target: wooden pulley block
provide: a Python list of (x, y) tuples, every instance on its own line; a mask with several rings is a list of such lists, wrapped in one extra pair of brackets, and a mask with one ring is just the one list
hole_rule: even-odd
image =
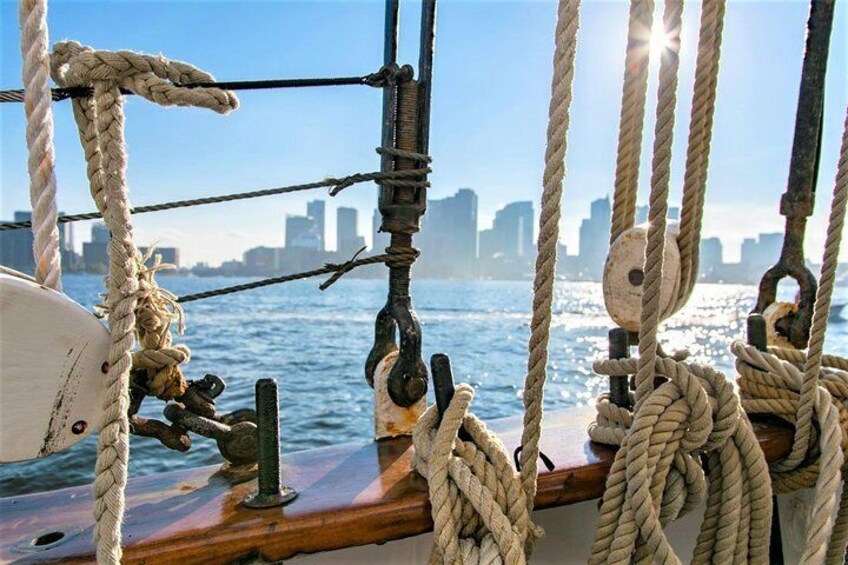
[(110, 339), (107, 327), (89, 311), (63, 294), (21, 277), (0, 273), (0, 422), (0, 462), (11, 462), (43, 457), (70, 447), (97, 429), (101, 421)]
[[(606, 309), (615, 323), (628, 331), (635, 332), (639, 331), (643, 289), (645, 252), (647, 240), (647, 225), (640, 225), (623, 232), (611, 245), (604, 268), (603, 279), (603, 292)], [(668, 227), (665, 240), (663, 274), (661, 296), (661, 319), (665, 319), (673, 313), (673, 308), (681, 277), (681, 260), (677, 241), (678, 227), (674, 224)]]
[(385, 356), (378, 364), (374, 373), (373, 385), (375, 394), (374, 409), (375, 439), (379, 439), (410, 435), (418, 420), (426, 409), (426, 395), (409, 407), (401, 407), (394, 403), (388, 391), (388, 378), (391, 371), (398, 358), (398, 351), (393, 351)]
[(777, 326), (778, 321), (783, 318), (794, 314), (798, 309), (797, 304), (786, 302), (775, 302), (766, 307), (762, 314), (765, 320), (766, 328), (767, 344), (770, 346), (775, 346), (783, 348), (796, 349), (792, 343), (778, 331)]

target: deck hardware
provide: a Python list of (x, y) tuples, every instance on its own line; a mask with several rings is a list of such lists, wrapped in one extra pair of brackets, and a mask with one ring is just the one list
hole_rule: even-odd
[(73, 539), (84, 530), (78, 527), (60, 527), (62, 526), (39, 531), (26, 536), (15, 543), (12, 548), (15, 553), (25, 554), (51, 550)]
[(258, 489), (249, 494), (243, 501), (244, 506), (258, 509), (284, 505), (297, 497), (298, 492), (292, 488), (281, 485), (279, 426), (279, 403), (277, 382), (273, 379), (266, 378), (256, 381), (256, 412), (258, 420)]
[[(630, 332), (622, 328), (612, 328), (608, 334), (609, 359), (624, 359), (630, 357), (629, 344), (630, 346)], [(609, 385), (610, 387), (610, 401), (617, 406), (628, 409), (632, 408), (628, 376), (611, 376)]]
[(87, 430), (88, 426), (87, 422), (84, 420), (78, 420), (72, 424), (71, 430), (73, 434), (78, 435), (83, 433)]
[(210, 418), (214, 417), (215, 413), (215, 399), (225, 390), (226, 386), (223, 380), (216, 375), (210, 374), (206, 374), (200, 381), (189, 381), (186, 392), (177, 400), (184, 405), (187, 409), (196, 414)]
[(812, 0), (807, 29), (807, 35), (787, 188), (781, 199), (780, 212), (786, 219), (783, 245), (778, 262), (765, 272), (760, 282), (755, 313), (763, 313), (768, 306), (776, 301), (777, 285), (783, 278), (791, 277), (798, 283), (800, 290), (797, 312), (778, 321), (777, 328), (796, 348), (806, 348), (809, 337), (817, 285), (816, 278), (806, 265), (804, 255), (804, 239), (807, 219), (813, 212), (822, 141), (825, 79), (835, 5), (835, 0)]
[[(431, 369), (436, 403), (438, 414), (437, 424), (441, 425), (441, 420), (444, 414), (451, 402), (455, 393), (455, 385), (450, 360), (446, 354), (434, 354), (431, 358)], [(460, 427), (458, 434), (459, 439), (466, 441), (470, 441), (471, 439), (464, 427)]]
[(172, 403), (165, 406), (164, 414), (167, 419), (177, 426), (202, 436), (216, 440), (219, 451), (229, 461), (235, 465), (240, 465), (254, 463), (257, 459), (257, 453), (256, 424), (249, 421), (241, 421), (229, 426), (218, 419), (204, 417), (189, 411), (177, 403)]

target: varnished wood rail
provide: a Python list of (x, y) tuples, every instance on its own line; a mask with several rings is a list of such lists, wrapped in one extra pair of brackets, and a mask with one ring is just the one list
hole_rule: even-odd
[[(148, 564), (178, 563), (182, 565), (243, 562), (256, 558), (275, 561), (296, 555), (389, 541), (423, 533), (432, 529), (426, 482), (410, 468), (411, 442), (405, 438), (359, 445), (344, 445), (284, 455), (284, 482), (300, 491), (299, 498), (284, 508), (249, 510), (240, 504), (245, 495), (256, 487), (255, 480), (240, 483), (223, 475), (216, 466), (131, 479), (127, 495), (127, 514), (124, 529), (125, 563)], [(30, 563), (47, 562), (82, 563), (93, 562), (91, 487), (85, 486), (0, 500), (0, 563)], [(600, 497), (615, 451), (589, 442), (585, 430), (594, 416), (592, 408), (547, 413), (541, 448), (556, 464), (553, 473), (542, 468), (536, 502), (538, 509), (563, 505)], [(761, 446), (771, 461), (787, 453), (791, 442), (791, 427), (757, 422), (756, 427)], [(519, 444), (521, 431), (520, 417), (491, 421), (490, 428), (497, 432), (510, 452)], [(61, 539), (38, 546), (33, 541), (50, 542), (62, 534)]]

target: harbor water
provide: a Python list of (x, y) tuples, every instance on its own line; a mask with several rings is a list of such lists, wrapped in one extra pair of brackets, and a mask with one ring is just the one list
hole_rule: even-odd
[[(363, 364), (372, 343), (374, 316), (385, 301), (386, 281), (345, 278), (322, 293), (316, 281), (303, 281), (185, 304), (187, 331), (178, 341), (190, 346), (193, 358), (184, 371), (191, 380), (212, 372), (226, 380), (227, 388), (217, 402), (221, 413), (253, 406), (254, 381), (265, 376), (277, 379), (280, 387), (282, 445), (285, 452), (370, 439), (372, 432), (372, 393), (364, 379)], [(532, 291), (531, 281), (414, 281), (415, 304), (423, 327), (425, 361), (436, 352), (450, 355), (457, 382), (471, 383), (478, 391), (471, 409), (485, 419), (521, 414)], [(592, 372), (592, 360), (606, 353), (609, 324), (599, 283), (558, 282), (556, 287), (549, 370), (545, 393), (546, 410), (592, 404), (607, 383)], [(732, 359), (728, 347), (732, 340), (744, 337), (745, 319), (757, 295), (753, 286), (700, 284), (688, 306), (663, 326), (662, 341), (667, 350), (688, 348), (694, 360), (712, 363), (732, 377)], [(0, 497), (90, 483), (93, 479), (96, 438), (92, 436), (67, 451), (45, 459), (0, 466)], [(135, 476), (219, 463), (221, 459), (213, 440), (195, 437), (189, 453), (171, 452), (153, 439), (132, 437), (130, 475)], [(69, 275), (64, 278), (65, 292), (88, 308), (97, 302), (103, 281), (96, 275)], [(247, 280), (162, 276), (160, 284), (179, 296)], [(848, 325), (835, 318), (828, 334), (828, 352), (848, 355)], [(162, 419), (162, 401), (146, 399), (141, 415)], [(837, 288), (835, 304), (848, 300), (848, 289)]]

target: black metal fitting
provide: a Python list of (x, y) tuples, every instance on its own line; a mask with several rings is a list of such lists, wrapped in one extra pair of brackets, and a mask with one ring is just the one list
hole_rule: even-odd
[(266, 378), (256, 381), (256, 408), (258, 428), (258, 489), (249, 494), (243, 501), (245, 507), (257, 509), (266, 508), (284, 505), (296, 498), (298, 494), (296, 490), (281, 485), (280, 453), (279, 436), (279, 405), (277, 384), (275, 380)]
[(777, 330), (797, 348), (805, 348), (808, 343), (817, 286), (816, 279), (806, 265), (804, 255), (804, 241), (807, 219), (813, 212), (822, 141), (825, 80), (835, 4), (835, 0), (812, 0), (807, 29), (806, 47), (804, 56), (787, 190), (781, 198), (780, 213), (786, 217), (784, 241), (778, 263), (767, 271), (761, 279), (755, 313), (761, 313), (775, 301), (778, 283), (787, 276), (796, 280), (800, 288), (800, 294), (797, 312), (777, 322)]
[(225, 390), (226, 385), (222, 379), (216, 375), (210, 374), (206, 374), (200, 381), (189, 381), (186, 391), (181, 397), (177, 399), (180, 403), (184, 404), (187, 409), (196, 414), (209, 418), (213, 418), (216, 412), (215, 399)]
[[(620, 327), (611, 329), (608, 334), (609, 359), (624, 359), (629, 358), (630, 332)], [(623, 376), (610, 376), (610, 401), (617, 406), (624, 408), (631, 409), (632, 405), (629, 387), (629, 376), (625, 375)]]
[(256, 436), (257, 424), (247, 419), (239, 421), (232, 421), (232, 426), (219, 420), (205, 417), (189, 411), (177, 403), (167, 404), (164, 410), (165, 417), (175, 425), (204, 437), (214, 439), (222, 456), (235, 465), (243, 465), (255, 463), (257, 459), (257, 441)]

